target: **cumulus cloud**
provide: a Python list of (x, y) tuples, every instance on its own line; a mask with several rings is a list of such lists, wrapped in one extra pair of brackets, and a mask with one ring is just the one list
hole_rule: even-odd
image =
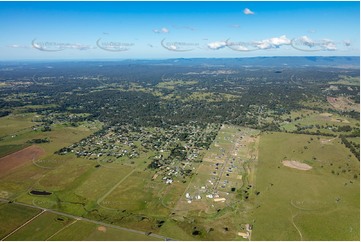
[(248, 8), (245, 8), (243, 12), (244, 14), (248, 15), (252, 15), (255, 13)]
[(309, 47), (313, 47), (315, 44), (315, 43), (312, 39), (307, 36), (303, 36), (299, 38), (300, 43), (305, 45)]
[(285, 35), (283, 35), (279, 37), (276, 37), (259, 41), (255, 41), (254, 44), (258, 49), (265, 49), (278, 48), (283, 45), (290, 45), (291, 41), (292, 40), (288, 39)]
[(245, 46), (241, 45), (229, 45), (230, 48), (234, 50), (241, 51), (249, 51), (250, 49)]
[(212, 42), (207, 44), (208, 48), (213, 50), (217, 50), (225, 47), (226, 45), (227, 47), (227, 43), (224, 41), (215, 41), (217, 42)]
[(164, 28), (158, 29), (153, 29), (153, 32), (156, 33), (169, 33), (170, 32), (168, 28), (162, 27)]

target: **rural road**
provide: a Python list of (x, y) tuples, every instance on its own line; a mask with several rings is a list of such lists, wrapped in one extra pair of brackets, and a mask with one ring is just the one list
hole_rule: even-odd
[[(51, 209), (47, 209), (33, 205), (12, 201), (13, 204), (19, 205), (23, 206), (42, 210), (42, 212), (37, 215), (30, 220), (25, 223), (24, 224), (13, 231), (8, 235), (1, 239), (1, 241), (5, 239), (30, 222), (34, 219), (42, 214), (42, 213), (47, 212), (64, 216), (77, 220), (85, 221), (88, 222), (104, 226), (121, 230), (134, 233), (146, 235), (163, 240), (175, 240), (161, 235), (160, 235), (142, 231), (127, 228), (111, 224), (104, 223), (99, 221), (89, 219), (82, 217), (76, 216), (69, 214), (61, 212), (56, 211)], [(5, 202), (10, 202), (10, 200), (0, 198), (0, 201)]]

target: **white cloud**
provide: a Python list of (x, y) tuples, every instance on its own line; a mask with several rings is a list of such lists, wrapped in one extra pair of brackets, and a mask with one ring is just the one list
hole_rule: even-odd
[(255, 41), (254, 44), (257, 48), (261, 49), (265, 49), (278, 48), (283, 45), (290, 45), (291, 41), (292, 40), (288, 39), (285, 35), (283, 35), (279, 37), (276, 37), (259, 41)]
[(162, 33), (169, 33), (169, 29), (163, 27), (161, 30)]
[(243, 12), (244, 14), (248, 15), (252, 15), (255, 13), (248, 8), (245, 8)]
[(320, 44), (321, 47), (325, 50), (332, 51), (337, 50), (336, 44), (331, 40), (327, 39), (324, 39)]
[(307, 36), (303, 36), (299, 38), (300, 43), (307, 46), (311, 48), (312, 47), (315, 45), (315, 42)]
[(170, 32), (168, 28), (162, 27), (164, 28), (158, 29), (153, 29), (153, 32), (156, 33), (169, 33)]
[(213, 50), (217, 50), (225, 47), (228, 44), (224, 41), (215, 41), (217, 42), (212, 42), (207, 44), (208, 48), (209, 48)]
[(241, 45), (234, 45), (230, 48), (232, 49), (240, 51), (249, 51), (249, 48), (246, 47)]

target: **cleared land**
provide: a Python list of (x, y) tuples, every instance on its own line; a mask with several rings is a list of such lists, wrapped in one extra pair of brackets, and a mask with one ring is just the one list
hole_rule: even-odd
[(339, 97), (327, 97), (327, 101), (331, 104), (334, 109), (342, 111), (353, 111), (360, 112), (360, 104), (357, 104), (355, 103), (347, 97), (343, 97), (341, 96)]
[[(171, 218), (176, 221), (179, 227), (185, 232), (189, 234), (193, 234), (192, 239), (213, 240), (238, 240), (243, 238), (237, 233), (246, 231), (246, 225), (253, 221), (248, 217), (252, 206), (250, 202), (254, 192), (251, 188), (255, 180), (254, 173), (258, 155), (258, 138), (259, 131), (243, 127), (227, 125), (223, 125), (212, 145), (210, 147), (190, 183), (174, 207)], [(192, 219), (196, 219), (201, 226), (194, 228), (186, 224)], [(180, 237), (182, 233), (176, 232)], [(199, 234), (194, 232), (199, 230)]]
[(15, 168), (23, 165), (37, 159), (41, 156), (45, 154), (45, 151), (40, 147), (33, 145), (31, 146), (26, 148), (6, 156), (2, 158), (0, 158), (0, 177), (5, 175), (11, 170)]
[[(359, 217), (360, 189), (358, 176), (360, 171), (358, 161), (340, 142), (338, 138), (326, 144), (322, 143), (314, 136), (296, 134), (274, 133), (268, 133), (261, 136), (258, 167), (256, 173), (257, 180), (256, 189), (261, 193), (254, 199), (254, 217), (255, 221), (252, 239), (257, 240), (359, 240)], [(310, 171), (303, 171), (282, 166), (279, 160), (294, 160), (301, 161), (313, 167)]]
[(308, 165), (297, 161), (290, 160), (286, 160), (282, 161), (283, 162), (281, 163), (285, 166), (296, 169), (301, 170), (308, 170), (312, 169), (312, 167)]

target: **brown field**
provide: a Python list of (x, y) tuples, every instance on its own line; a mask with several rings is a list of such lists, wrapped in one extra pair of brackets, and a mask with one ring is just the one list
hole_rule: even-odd
[(0, 177), (4, 176), (4, 175), (8, 174), (9, 171), (15, 168), (23, 165), (27, 163), (32, 161), (33, 159), (37, 159), (41, 156), (45, 154), (45, 152), (41, 147), (34, 145), (33, 145), (13, 153), (4, 157), (0, 158)]
[(327, 101), (331, 104), (334, 109), (342, 111), (352, 111), (360, 112), (360, 106), (359, 104), (355, 104), (353, 101), (346, 97), (327, 97)]

